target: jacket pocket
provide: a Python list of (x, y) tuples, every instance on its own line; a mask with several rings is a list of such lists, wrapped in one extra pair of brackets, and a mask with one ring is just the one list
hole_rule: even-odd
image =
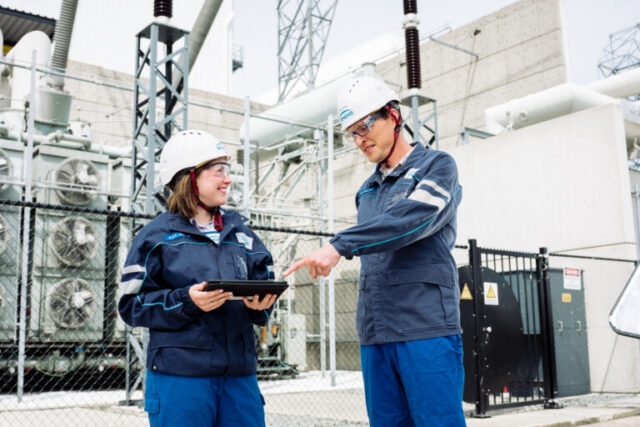
[(408, 194), (412, 187), (413, 181), (408, 181), (402, 180), (402, 181), (395, 183), (390, 190), (387, 198), (386, 207), (390, 207), (400, 200), (407, 198)]
[(152, 371), (174, 375), (199, 376), (210, 374), (210, 362), (212, 354), (216, 354), (216, 347), (214, 343), (214, 335), (196, 331), (164, 331), (152, 330), (150, 336), (147, 367)]
[(399, 332), (404, 334), (443, 328), (455, 323), (457, 306), (455, 301), (452, 283), (453, 279), (445, 264), (432, 264), (422, 268), (391, 271), (389, 275), (393, 300), (393, 315), (397, 322)]
[(229, 245), (231, 246), (229, 255), (232, 259), (233, 268), (234, 268), (235, 275), (232, 279), (241, 280), (246, 280), (248, 277), (248, 272), (247, 259), (246, 252), (244, 247), (240, 247), (233, 245)]
[(356, 328), (361, 341), (365, 339), (366, 312), (365, 308), (366, 286), (366, 275), (360, 275), (359, 279), (357, 303), (356, 320)]
[(213, 335), (209, 333), (197, 331), (170, 331), (152, 330), (150, 336), (149, 349), (155, 349), (165, 347), (177, 347), (199, 349), (208, 349), (212, 348), (213, 342)]

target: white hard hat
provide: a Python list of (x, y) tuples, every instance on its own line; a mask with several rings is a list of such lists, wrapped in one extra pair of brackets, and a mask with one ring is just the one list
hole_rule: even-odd
[(369, 114), (378, 110), (385, 106), (389, 102), (394, 101), (399, 102), (399, 98), (397, 94), (387, 86), (385, 82), (377, 78), (365, 76), (367, 77), (357, 77), (344, 86), (339, 93), (337, 102), (338, 114), (343, 131), (353, 124), (365, 117)]
[(176, 174), (182, 170), (198, 166), (210, 160), (224, 157), (226, 161), (231, 161), (231, 156), (226, 152), (222, 143), (212, 135), (206, 132), (197, 130), (185, 130), (171, 137), (163, 147), (160, 157), (160, 177), (163, 184), (168, 185)]

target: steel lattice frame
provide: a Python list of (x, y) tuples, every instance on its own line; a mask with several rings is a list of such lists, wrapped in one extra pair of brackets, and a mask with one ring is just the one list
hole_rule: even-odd
[(605, 77), (617, 74), (623, 71), (635, 68), (640, 67), (640, 23), (613, 33), (609, 35), (609, 43), (604, 47), (602, 56), (598, 65), (601, 74)]
[[(136, 59), (134, 89), (134, 109), (132, 147), (132, 162), (131, 211), (142, 214), (154, 215), (167, 209), (163, 185), (156, 183), (156, 168), (160, 153), (165, 143), (169, 139), (174, 128), (180, 131), (187, 128), (188, 85), (189, 63), (189, 32), (177, 28), (154, 22), (141, 31), (136, 37)], [(127, 346), (126, 351), (126, 399), (123, 404), (139, 403), (132, 399), (133, 392), (140, 386), (144, 386), (147, 334), (145, 330), (142, 342), (132, 332), (131, 328), (127, 326), (126, 339)], [(130, 223), (132, 238), (142, 225), (133, 218)], [(173, 86), (174, 77), (181, 74), (183, 79), (176, 79), (179, 85)], [(136, 362), (140, 365), (137, 369)]]
[(278, 17), (278, 70), (279, 74), (278, 91), (279, 101), (283, 100), (289, 96), (294, 88), (300, 83), (309, 88), (315, 87), (315, 82), (337, 4), (337, 0), (279, 0), (277, 5)]
[[(165, 210), (163, 185), (156, 185), (155, 166), (165, 142), (170, 138), (172, 129), (185, 130), (188, 122), (187, 112), (188, 92), (187, 77), (189, 72), (188, 43), (189, 32), (159, 23), (152, 23), (137, 35), (136, 44), (136, 63), (134, 89), (134, 111), (132, 149), (132, 191), (131, 196), (132, 210), (137, 213), (152, 214)], [(182, 74), (181, 87), (174, 87), (172, 83), (175, 73)], [(160, 46), (164, 47), (164, 57), (160, 57), (163, 52)], [(142, 49), (143, 43), (148, 45), (146, 49)], [(143, 82), (143, 77), (148, 78), (148, 82)], [(181, 47), (174, 50), (176, 43)]]

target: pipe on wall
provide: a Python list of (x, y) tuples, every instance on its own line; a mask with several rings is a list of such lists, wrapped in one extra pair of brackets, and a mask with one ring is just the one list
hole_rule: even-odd
[(632, 70), (605, 78), (586, 84), (585, 87), (600, 93), (616, 98), (625, 98), (639, 94), (640, 94), (640, 67)]
[(517, 129), (593, 107), (617, 102), (614, 98), (574, 84), (566, 83), (517, 99), (508, 102), (485, 110), (486, 126), (486, 131), (493, 134), (498, 134), (508, 130)]
[[(495, 134), (527, 126), (586, 109), (610, 103), (615, 103), (622, 106), (626, 120), (636, 124), (640, 121), (639, 114), (631, 110), (630, 106), (636, 105), (628, 101), (616, 99), (632, 96), (640, 93), (640, 68), (606, 78), (581, 86), (570, 83), (563, 84), (492, 107), (485, 110), (486, 131)], [(631, 128), (627, 131), (628, 137)]]

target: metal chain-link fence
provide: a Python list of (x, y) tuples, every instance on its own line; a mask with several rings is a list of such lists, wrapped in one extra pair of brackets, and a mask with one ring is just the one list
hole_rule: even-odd
[[(142, 400), (141, 383), (134, 380), (144, 368), (126, 345), (126, 327), (117, 314), (120, 275), (131, 241), (131, 225), (144, 226), (149, 217), (89, 207), (75, 208), (3, 199), (0, 203), (0, 401), (0, 425), (115, 425), (147, 425), (146, 414), (136, 403)], [(355, 316), (358, 288), (359, 260), (341, 260), (331, 277), (313, 280), (303, 268), (287, 278), (290, 288), (280, 298), (266, 328), (255, 328), (260, 386), (266, 402), (266, 419), (269, 426), (308, 425), (367, 425)], [(570, 257), (550, 254), (550, 285), (560, 291), (550, 296), (557, 299), (560, 312), (554, 311), (557, 369), (560, 383), (567, 384), (563, 376), (576, 377), (574, 369), (586, 360), (588, 388), (578, 392), (635, 392), (633, 380), (622, 367), (632, 365), (638, 353), (638, 341), (614, 335), (605, 321), (619, 293), (613, 283), (624, 283), (633, 269), (633, 263), (616, 260)], [(326, 243), (329, 234), (311, 231), (253, 227), (272, 253), (277, 277), (295, 261)], [(460, 267), (469, 264), (469, 248), (460, 246), (453, 251)], [(586, 339), (587, 356), (575, 350), (578, 339)], [(494, 257), (482, 265), (499, 271)], [(141, 342), (142, 330), (134, 327), (132, 337)], [(569, 321), (559, 317), (565, 308), (571, 317)], [(578, 308), (584, 306), (585, 321), (579, 318)], [(579, 281), (569, 275), (579, 270)], [(578, 285), (585, 298), (578, 297)], [(519, 268), (527, 272), (533, 265)]]
[[(0, 425), (48, 424), (57, 425), (110, 425), (121, 423), (146, 425), (146, 414), (137, 404), (142, 401), (142, 381), (135, 381), (144, 368), (127, 344), (127, 328), (117, 314), (121, 270), (131, 242), (132, 221), (138, 229), (150, 220), (146, 216), (89, 208), (0, 200), (0, 376)], [(267, 403), (266, 410), (269, 425), (307, 425), (311, 418), (316, 425), (337, 421), (347, 426), (366, 422), (355, 320), (359, 262), (343, 261), (329, 278), (313, 280), (304, 269), (288, 278), (290, 287), (278, 301), (267, 326), (255, 328), (260, 386)], [(295, 260), (320, 247), (327, 239), (328, 233), (270, 229), (266, 227), (254, 227), (273, 254), (277, 278)], [(142, 343), (142, 328), (133, 328), (130, 336)], [(54, 201), (48, 195), (41, 200)]]
[(566, 378), (571, 382), (571, 387), (598, 393), (637, 393), (640, 388), (640, 377), (632, 367), (637, 365), (640, 354), (640, 342), (636, 339), (615, 334), (609, 324), (610, 313), (635, 267), (635, 261), (623, 258), (588, 256), (577, 254), (551, 253), (549, 258), (551, 275), (552, 295), (556, 301), (554, 313), (554, 329), (559, 337), (556, 341), (556, 355), (558, 376)]

